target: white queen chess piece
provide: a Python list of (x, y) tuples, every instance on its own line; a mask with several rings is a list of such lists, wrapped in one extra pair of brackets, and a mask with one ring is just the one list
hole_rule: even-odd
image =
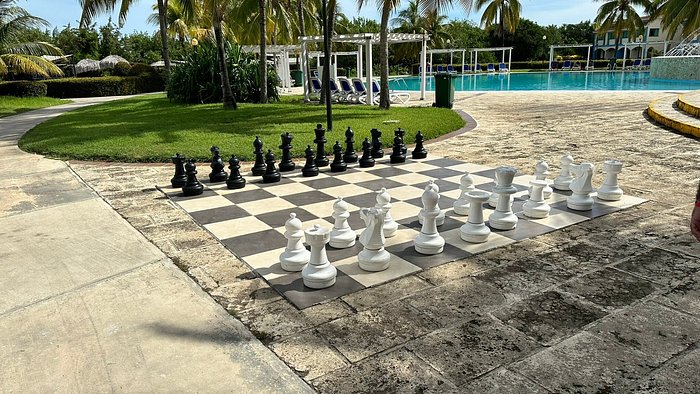
[(414, 242), (414, 248), (419, 253), (427, 255), (434, 255), (442, 252), (445, 244), (444, 238), (438, 233), (436, 221), (440, 211), (438, 205), (439, 194), (430, 184), (426, 186), (421, 198), (423, 204), (424, 218), (422, 225), (421, 231), (416, 238)]
[(301, 273), (304, 285), (309, 288), (318, 289), (326, 288), (331, 286), (336, 283), (337, 270), (328, 260), (325, 247), (330, 238), (330, 231), (326, 228), (324, 228), (319, 225), (313, 225), (315, 227), (305, 230), (305, 235), (306, 243), (311, 246), (311, 251), (309, 263), (304, 266)]
[[(535, 179), (545, 181), (545, 186), (543, 189), (543, 197), (545, 200), (548, 199), (553, 191), (548, 182), (546, 177), (551, 173), (547, 170), (549, 169), (548, 163), (544, 159), (540, 159), (535, 166)], [(532, 195), (532, 185), (529, 190), (529, 194)]]
[(567, 199), (567, 207), (573, 210), (577, 210), (582, 211), (591, 210), (594, 204), (594, 200), (591, 195), (592, 191), (592, 177), (595, 166), (590, 163), (583, 163), (578, 165), (572, 165), (571, 170), (575, 176), (574, 180), (570, 183), (570, 187), (572, 194)]
[(528, 217), (538, 219), (547, 217), (549, 215), (551, 208), (544, 200), (544, 189), (547, 185), (546, 180), (530, 180), (531, 190), (529, 198), (523, 205), (523, 214)]
[[(444, 211), (440, 210), (438, 206), (438, 215), (436, 221), (436, 226), (440, 226), (444, 224), (445, 219), (445, 215)], [(439, 186), (431, 179), (426, 187), (429, 187), (437, 193), (439, 199), (439, 191), (440, 193)], [(421, 208), (418, 215), (419, 222), (422, 226), (424, 219), (424, 208)]]
[(498, 194), (498, 199), (496, 209), (490, 216), (489, 221), (491, 227), (500, 230), (512, 230), (517, 226), (518, 218), (512, 211), (512, 195), (518, 191), (513, 185), (513, 179), (517, 171), (515, 168), (502, 166), (497, 168), (495, 172), (497, 182), (493, 192)]
[(284, 235), (288, 242), (284, 251), (280, 254), (279, 258), (282, 269), (286, 271), (301, 271), (305, 265), (309, 262), (310, 256), (310, 252), (304, 247), (302, 239), (304, 235), (302, 228), (302, 222), (297, 218), (295, 213), (290, 213), (290, 217), (285, 224), (285, 231)]
[(571, 190), (569, 184), (573, 181), (573, 177), (570, 172), (570, 168), (574, 160), (572, 156), (568, 152), (560, 159), (561, 168), (560, 175), (554, 179), (552, 186), (555, 189), (565, 191)]
[(470, 203), (467, 197), (467, 193), (475, 190), (474, 181), (469, 172), (465, 172), (465, 173), (460, 179), (460, 196), (453, 204), (455, 214), (463, 216), (467, 216), (469, 212)]
[(382, 188), (377, 194), (375, 208), (381, 209), (385, 213), (384, 218), (384, 222), (383, 227), (384, 237), (389, 238), (395, 235), (399, 225), (395, 222), (390, 213), (390, 210), (392, 206), (391, 201), (391, 197), (386, 188)]
[(372, 272), (386, 270), (390, 264), (390, 254), (384, 249), (385, 239), (383, 231), (385, 212), (381, 209), (375, 207), (373, 208), (363, 208), (360, 212), (361, 218), (365, 221), (366, 227), (360, 235), (359, 239), (364, 248), (358, 255), (358, 262), (361, 269)]
[(470, 200), (470, 210), (467, 222), (460, 227), (460, 237), (465, 241), (472, 243), (481, 243), (486, 242), (491, 232), (490, 228), (485, 225), (483, 215), (483, 204), (489, 199), (490, 195), (487, 191), (475, 190), (467, 193), (466, 197)]
[(349, 205), (344, 201), (342, 197), (338, 197), (333, 206), (333, 212), (332, 217), (335, 219), (333, 228), (330, 234), (330, 240), (329, 244), (331, 247), (340, 249), (347, 248), (354, 246), (356, 241), (356, 233), (350, 227), (347, 221), (350, 215), (348, 211)]
[(601, 186), (597, 191), (597, 195), (599, 199), (609, 201), (617, 201), (621, 199), (624, 193), (618, 184), (618, 175), (622, 170), (623, 162), (616, 160), (606, 160), (603, 166), (603, 170), (606, 174), (605, 180)]

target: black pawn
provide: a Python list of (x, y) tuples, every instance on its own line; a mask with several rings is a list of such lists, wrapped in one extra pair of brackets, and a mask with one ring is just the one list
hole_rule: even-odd
[(280, 174), (277, 170), (275, 166), (276, 159), (274, 154), (269, 149), (265, 157), (266, 170), (262, 177), (263, 177), (263, 183), (272, 183), (279, 182), (281, 178)]
[(404, 142), (405, 130), (399, 128), (394, 132), (395, 134), (395, 136), (397, 136), (401, 139), (402, 153), (405, 155), (407, 152), (407, 148)]
[(295, 163), (292, 161), (290, 152), (292, 148), (291, 144), (293, 137), (289, 132), (287, 132), (281, 135), (282, 144), (278, 147), (282, 150), (282, 157), (279, 166), (279, 171), (282, 172), (293, 171), (295, 168)]
[(212, 168), (212, 172), (209, 175), (210, 182), (222, 182), (227, 180), (228, 174), (224, 170), (224, 163), (220, 155), (220, 149), (216, 146), (211, 146), (210, 150), (212, 154), (212, 160), (210, 166)]
[(172, 187), (176, 188), (180, 188), (186, 185), (187, 178), (187, 174), (186, 176), (184, 165), (186, 161), (186, 157), (177, 153), (176, 155), (171, 157), (172, 164), (175, 164), (175, 174), (171, 179), (171, 183)]
[(194, 160), (190, 159), (185, 166), (185, 168), (187, 179), (186, 184), (182, 188), (183, 194), (186, 196), (193, 196), (202, 194), (204, 188), (202, 184), (198, 180), (196, 176), (197, 172), (196, 167)]
[(305, 177), (311, 177), (319, 175), (319, 170), (314, 161), (314, 152), (310, 146), (311, 145), (307, 145), (305, 152), (306, 163), (302, 169), (302, 175)]
[(383, 153), (382, 146), (381, 138), (382, 132), (377, 129), (371, 129), (372, 147), (371, 154), (373, 158), (380, 158), (384, 156), (384, 151)]
[(424, 148), (423, 143), (424, 138), (420, 130), (416, 135), (415, 140), (416, 143), (415, 148), (412, 152), (412, 158), (415, 159), (425, 159), (427, 156), (427, 150)]
[(334, 158), (333, 162), (330, 164), (331, 172), (342, 172), (347, 170), (347, 165), (343, 158), (343, 149), (339, 141), (336, 141), (335, 145), (333, 146)]
[(354, 132), (349, 126), (345, 133), (346, 140), (345, 138), (346, 149), (343, 158), (346, 163), (356, 163), (358, 159), (357, 155), (354, 149)]
[(316, 157), (314, 161), (317, 167), (323, 167), (329, 165), (329, 161), (326, 155), (325, 149), (325, 145), (327, 141), (325, 137), (325, 129), (323, 129), (321, 124), (317, 124), (316, 130), (314, 130), (316, 138), (313, 142), (317, 145)]
[(241, 176), (240, 171), (240, 166), (238, 158), (234, 155), (232, 155), (229, 161), (230, 176), (226, 182), (228, 189), (240, 189), (244, 187), (247, 181)]
[(390, 156), (390, 162), (393, 164), (404, 163), (406, 159), (406, 155), (403, 152), (403, 147), (402, 140), (399, 135), (395, 135), (394, 142), (392, 149), (392, 153)]
[(360, 168), (364, 168), (373, 167), (375, 163), (375, 161), (372, 155), (371, 148), (372, 150), (372, 145), (366, 137), (362, 144), (363, 154), (359, 161)]
[(260, 176), (265, 173), (266, 167), (264, 160), (263, 152), (262, 147), (263, 149), (263, 143), (257, 135), (253, 143), (254, 149), (255, 161), (254, 165), (252, 169), (252, 175), (256, 176)]

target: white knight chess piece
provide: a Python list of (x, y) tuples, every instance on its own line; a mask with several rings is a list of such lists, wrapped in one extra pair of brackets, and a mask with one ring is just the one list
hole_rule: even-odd
[(390, 264), (390, 254), (384, 249), (385, 239), (383, 231), (385, 212), (381, 209), (375, 207), (373, 208), (363, 208), (360, 212), (361, 218), (365, 221), (366, 227), (360, 235), (359, 239), (364, 248), (358, 255), (358, 262), (361, 269), (368, 271), (381, 271), (387, 269)]
[(593, 190), (592, 185), (592, 177), (595, 166), (590, 163), (583, 163), (578, 165), (572, 165), (571, 170), (575, 176), (574, 180), (570, 183), (570, 187), (572, 194), (567, 199), (567, 207), (573, 210), (577, 210), (582, 211), (591, 210), (594, 204), (594, 201), (591, 195)]

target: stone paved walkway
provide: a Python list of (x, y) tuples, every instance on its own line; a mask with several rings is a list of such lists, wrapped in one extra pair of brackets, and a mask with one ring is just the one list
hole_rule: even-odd
[(698, 180), (698, 142), (670, 132), (646, 120), (643, 113), (649, 101), (665, 93), (632, 92), (608, 93), (513, 92), (459, 95), (456, 107), (470, 113), (480, 125), (472, 132), (428, 146), (432, 152), (488, 166), (508, 164), (530, 174), (537, 158), (545, 157), (556, 174), (561, 153), (569, 150), (577, 160), (598, 163), (594, 184), (601, 183), (600, 163), (612, 157), (626, 162), (620, 181), (625, 192), (651, 200), (643, 205), (404, 278), (298, 312), (180, 210), (163, 198), (153, 185), (169, 182), (171, 166), (71, 163), (71, 168), (118, 212), (212, 296), (308, 382), (321, 392), (491, 392), (495, 393), (598, 392), (697, 392), (700, 382), (700, 246), (689, 236), (688, 221)]

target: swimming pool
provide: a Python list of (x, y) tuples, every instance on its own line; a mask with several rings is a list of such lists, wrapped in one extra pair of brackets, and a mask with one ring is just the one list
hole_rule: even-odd
[[(569, 90), (683, 90), (700, 89), (700, 81), (683, 81), (657, 80), (651, 79), (649, 71), (633, 71), (617, 72), (595, 71), (593, 72), (546, 72), (464, 75), (460, 75), (453, 81), (456, 91), (496, 91)], [(420, 77), (406, 77), (389, 80), (390, 89), (397, 90), (420, 91)], [(426, 82), (426, 91), (434, 91), (434, 78), (429, 75)]]

